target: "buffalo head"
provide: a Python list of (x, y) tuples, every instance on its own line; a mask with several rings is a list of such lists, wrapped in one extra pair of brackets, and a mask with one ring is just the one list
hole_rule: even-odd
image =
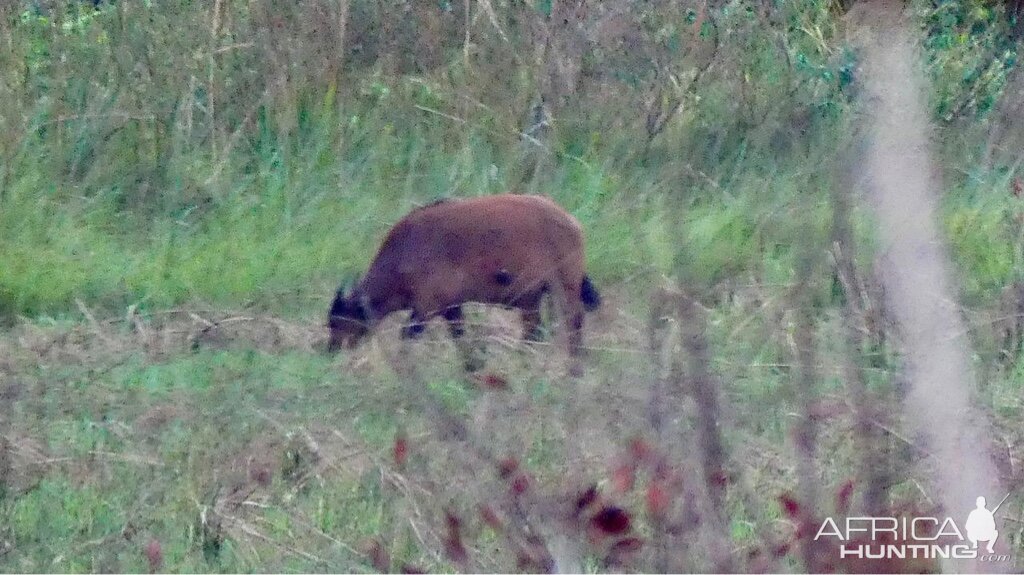
[(366, 336), (370, 329), (370, 316), (368, 312), (366, 298), (360, 296), (357, 291), (347, 287), (342, 287), (337, 293), (329, 311), (328, 325), (330, 332), (328, 346), (328, 352), (336, 352), (339, 348), (353, 349), (362, 338)]

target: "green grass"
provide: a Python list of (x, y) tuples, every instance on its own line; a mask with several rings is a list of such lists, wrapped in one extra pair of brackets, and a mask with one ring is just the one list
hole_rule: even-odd
[[(284, 352), (274, 357), (246, 351), (201, 351), (154, 363), (132, 354), (101, 375), (83, 369), (65, 369), (55, 382), (42, 371), (24, 374), (47, 382), (41, 395), (19, 403), (30, 411), (17, 418), (18, 438), (45, 438), (50, 460), (20, 496), (2, 499), (6, 536), (15, 543), (15, 551), (0, 559), (5, 570), (43, 571), (148, 570), (142, 547), (152, 539), (162, 543), (165, 566), (175, 571), (321, 570), (361, 570), (362, 558), (330, 542), (327, 536), (354, 542), (378, 532), (382, 502), (379, 488), (358, 473), (336, 474), (315, 489), (301, 490), (284, 500), (295, 484), (281, 475), (289, 433), (301, 427), (338, 425), (347, 429), (360, 381), (330, 379), (331, 363), (320, 356)], [(277, 541), (293, 540), (306, 523), (319, 527), (321, 541), (295, 540), (293, 544), (316, 551), (323, 564), (284, 555), (267, 562), (267, 556), (228, 541), (215, 557), (204, 554), (197, 526), (203, 506), (227, 495), (236, 483), (251, 484), (246, 468), (247, 458), (256, 458), (270, 467), (269, 505), (258, 522), (259, 532)], [(365, 428), (378, 445), (389, 443), (393, 427)], [(37, 410), (47, 414), (45, 418), (35, 417)]]

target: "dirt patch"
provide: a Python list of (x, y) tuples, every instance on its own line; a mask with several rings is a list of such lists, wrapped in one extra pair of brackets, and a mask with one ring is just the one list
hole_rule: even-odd
[(165, 426), (173, 421), (183, 419), (187, 417), (187, 410), (181, 405), (174, 403), (169, 403), (165, 404), (159, 404), (149, 408), (136, 418), (133, 425), (135, 430), (144, 434), (152, 434), (157, 433)]
[(0, 446), (5, 452), (5, 464), (0, 484), (7, 493), (17, 495), (33, 489), (45, 475), (52, 466), (61, 463), (60, 459), (52, 456), (43, 442), (27, 435), (11, 432), (0, 439)]

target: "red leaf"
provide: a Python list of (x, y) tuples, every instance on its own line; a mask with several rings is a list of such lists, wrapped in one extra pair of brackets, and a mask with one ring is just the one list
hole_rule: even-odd
[(709, 480), (714, 486), (722, 488), (726, 487), (729, 483), (731, 479), (730, 474), (723, 469), (719, 469), (710, 473)]
[(797, 500), (792, 495), (785, 493), (779, 496), (779, 500), (782, 506), (784, 512), (790, 519), (797, 519), (799, 516), (801, 511), (801, 507)]
[(375, 570), (386, 573), (391, 571), (390, 562), (390, 558), (380, 541), (375, 539), (367, 542), (361, 546), (361, 550), (369, 559)]
[(426, 573), (426, 571), (420, 567), (409, 564), (402, 564), (400, 571), (401, 573), (406, 574), (413, 575)]
[(501, 460), (498, 464), (498, 474), (501, 479), (509, 479), (518, 469), (519, 464), (515, 458), (509, 457)]
[(646, 459), (652, 453), (652, 448), (641, 438), (635, 438), (630, 442), (629, 451), (634, 463), (638, 463)]
[(602, 509), (592, 517), (591, 523), (596, 529), (604, 534), (611, 535), (616, 535), (623, 534), (629, 531), (631, 526), (630, 518), (627, 512), (620, 508), (611, 506)]
[(612, 473), (612, 483), (615, 490), (619, 493), (624, 493), (629, 491), (634, 487), (636, 467), (632, 462), (625, 462), (616, 467)]
[(621, 564), (631, 554), (640, 550), (643, 544), (641, 539), (633, 537), (631, 538), (625, 538), (616, 542), (609, 550), (604, 561), (607, 566), (613, 566)]
[(1012, 184), (1013, 195), (1020, 197), (1024, 194), (1024, 184), (1019, 177), (1015, 177)]
[(576, 504), (576, 517), (587, 508), (593, 505), (598, 499), (599, 495), (597, 485), (594, 484), (584, 491), (577, 497)]
[(447, 529), (449, 534), (455, 533), (457, 535), (461, 529), (461, 521), (454, 513), (450, 511), (445, 511), (445, 520)]
[(468, 561), (468, 554), (464, 546), (461, 541), (446, 540), (444, 543), (445, 554), (454, 562), (462, 564)]
[(788, 554), (791, 548), (791, 542), (788, 542), (777, 545), (773, 550), (773, 554), (776, 558), (780, 558)]
[(495, 374), (490, 373), (476, 376), (473, 378), (484, 388), (497, 391), (507, 390), (509, 387), (508, 381), (502, 376)]
[(144, 551), (148, 564), (149, 572), (154, 573), (159, 572), (161, 568), (163, 559), (162, 548), (161, 544), (155, 539), (153, 539), (145, 546)]
[(853, 492), (854, 492), (854, 481), (849, 479), (841, 485), (836, 494), (836, 502), (835, 506), (837, 514), (846, 514), (849, 510)]
[(447, 533), (447, 540), (461, 543), (461, 521), (452, 511), (445, 511), (445, 521)]
[(646, 493), (646, 501), (648, 514), (653, 517), (660, 518), (664, 516), (670, 504), (670, 497), (663, 484), (659, 481), (651, 481), (648, 485)]
[(449, 558), (458, 563), (464, 563), (468, 558), (468, 554), (462, 542), (461, 529), (461, 521), (452, 511), (446, 511), (445, 515), (445, 519), (447, 530), (447, 535), (444, 542), (445, 547), (445, 551)]
[(444, 524), (447, 528), (447, 535), (444, 539), (444, 551), (451, 560), (457, 563), (465, 563), (469, 556), (466, 551), (466, 546), (462, 544), (462, 522), (457, 515), (451, 512), (444, 512)]
[(404, 433), (405, 432), (399, 432), (395, 439), (393, 447), (393, 456), (395, 464), (400, 468), (404, 467), (407, 459), (408, 451), (408, 441)]
[(643, 541), (639, 538), (635, 537), (628, 537), (618, 541), (612, 546), (612, 550), (620, 552), (635, 552), (641, 549), (643, 545)]
[(524, 473), (520, 473), (515, 476), (510, 485), (510, 491), (515, 496), (521, 495), (529, 489), (530, 485), (529, 477)]
[(481, 504), (479, 508), (480, 515), (483, 521), (490, 527), (496, 531), (502, 531), (504, 526), (502, 522), (493, 508), (485, 504)]

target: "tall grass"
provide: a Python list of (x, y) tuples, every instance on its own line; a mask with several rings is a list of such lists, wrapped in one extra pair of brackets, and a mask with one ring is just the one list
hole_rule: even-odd
[[(451, 59), (450, 67), (403, 76), (386, 75), (354, 54), (338, 66), (325, 59), (331, 38), (303, 27), (320, 16), (293, 7), (274, 15), (238, 2), (223, 2), (221, 12), (193, 3), (104, 5), (96, 12), (75, 3), (41, 12), (28, 5), (8, 14), (9, 50), (0, 66), (5, 81), (0, 168), (3, 242), (0, 246), (0, 309), (5, 316), (67, 313), (76, 297), (105, 306), (168, 306), (192, 299), (223, 305), (254, 302), (296, 310), (328, 291), (340, 276), (360, 271), (385, 228), (411, 206), (442, 196), (477, 195), (512, 189), (550, 194), (584, 221), (594, 274), (607, 281), (683, 271), (711, 282), (764, 264), (753, 255), (755, 238), (772, 248), (792, 242), (784, 212), (818, 204), (831, 161), (849, 126), (845, 91), (854, 81), (855, 56), (841, 45), (829, 3), (804, 2), (782, 8), (776, 16), (800, 28), (785, 32), (736, 4), (724, 8), (692, 38), (663, 13), (650, 14), (674, 40), (649, 47), (680, 53), (683, 74), (689, 69), (680, 41), (717, 46), (711, 70), (682, 97), (681, 111), (644, 150), (635, 146), (644, 119), (637, 98), (646, 89), (626, 75), (578, 96), (580, 103), (555, 120), (555, 138), (539, 142), (519, 136), (525, 110), (510, 107), (529, 103), (538, 72), (520, 60), (502, 80), (510, 91), (495, 95), (487, 86), (503, 75), (494, 66), (506, 48), (495, 30), (474, 30), (481, 51), (474, 60)], [(958, 22), (945, 7), (927, 21), (945, 35), (961, 25), (992, 47), (999, 20), (990, 12), (978, 15), (995, 33), (970, 20)], [(938, 36), (933, 41), (940, 80), (971, 55)], [(962, 105), (951, 87), (938, 108), (973, 107), (982, 89), (990, 101), (1001, 85), (991, 69)], [(626, 67), (599, 43), (606, 73)], [(541, 171), (525, 175), (523, 165), (541, 155)], [(336, 76), (317, 74), (324, 61), (343, 70)], [(357, 2), (353, 18), (368, 9)], [(351, 22), (357, 36), (365, 21)]]
[[(190, 2), (155, 6), (125, 3), (94, 10), (63, 7), (42, 14), (28, 7), (5, 24), (13, 48), (1, 66), (6, 81), (2, 162), (0, 306), (5, 316), (59, 315), (72, 310), (75, 297), (110, 309), (130, 305), (165, 307), (193, 299), (228, 306), (253, 302), (294, 311), (325, 295), (342, 275), (359, 272), (386, 227), (412, 206), (438, 197), (486, 194), (512, 189), (550, 194), (579, 217), (588, 231), (591, 268), (604, 282), (671, 272), (679, 260), (671, 238), (704, 210), (746, 203), (744, 187), (759, 195), (756, 180), (773, 171), (771, 141), (793, 137), (784, 126), (751, 129), (749, 122), (765, 109), (764, 86), (734, 122), (727, 86), (731, 71), (709, 83), (666, 135), (641, 155), (632, 144), (639, 116), (609, 133), (600, 120), (632, 98), (627, 92), (594, 109), (580, 108), (577, 117), (558, 118), (556, 139), (528, 140), (519, 135), (521, 116), (503, 105), (529, 100), (531, 89), (525, 67), (513, 92), (484, 102), (474, 96), (486, 88), (452, 66), (453, 75), (387, 76), (374, 69), (348, 67), (341, 80), (315, 77), (310, 57), (319, 46), (287, 46), (273, 16), (228, 1), (219, 15)], [(743, 66), (747, 78), (788, 78), (783, 55), (764, 37), (731, 46), (729, 55), (754, 54)], [(750, 230), (708, 223), (686, 252), (703, 255), (691, 262), (714, 276), (718, 264), (706, 258), (728, 259), (732, 235)], [(544, 169), (524, 176), (523, 163), (539, 154)], [(489, 76), (486, 55), (473, 65)], [(210, 20), (219, 18), (230, 28), (214, 31)], [(299, 9), (282, 17), (310, 17)]]

